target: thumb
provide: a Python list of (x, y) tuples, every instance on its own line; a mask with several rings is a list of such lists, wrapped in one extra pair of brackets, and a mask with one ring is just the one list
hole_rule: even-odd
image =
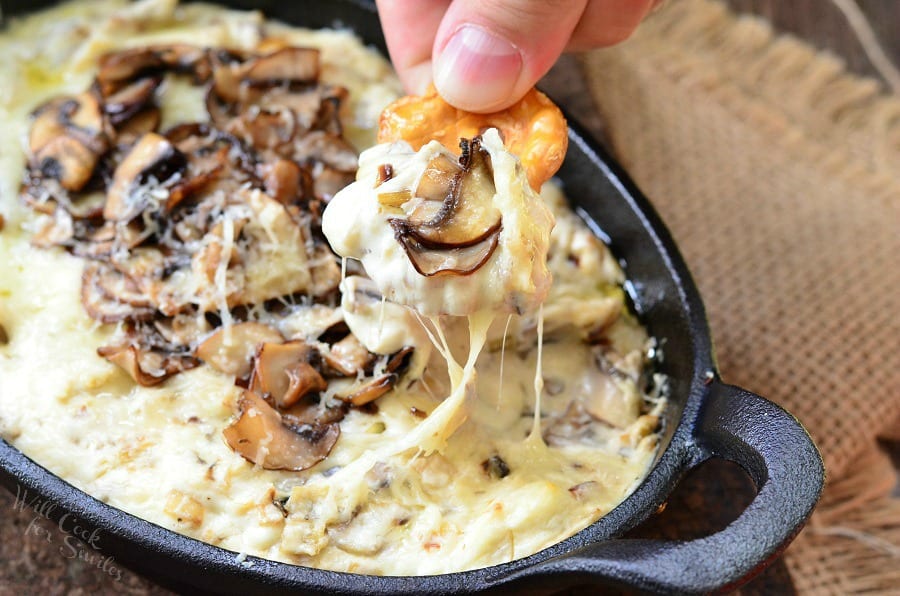
[(523, 96), (550, 68), (564, 50), (584, 11), (588, 0), (563, 0), (559, 1), (537, 0), (453, 0), (439, 27), (433, 48), (433, 81), (441, 96), (456, 107), (475, 112), (493, 112), (509, 106)]

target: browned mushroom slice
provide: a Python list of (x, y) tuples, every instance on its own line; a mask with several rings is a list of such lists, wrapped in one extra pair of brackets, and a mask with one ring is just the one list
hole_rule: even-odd
[(302, 195), (304, 186), (304, 172), (295, 162), (284, 159), (277, 160), (259, 165), (257, 169), (262, 180), (266, 193), (282, 204), (290, 204)]
[(391, 373), (389, 374), (384, 374), (366, 381), (360, 384), (355, 384), (350, 390), (343, 394), (337, 394), (338, 398), (350, 403), (355, 406), (362, 406), (375, 400), (387, 393), (395, 386), (398, 379), (398, 375)]
[(92, 226), (83, 233), (78, 235), (77, 241), (73, 247), (73, 253), (74, 255), (90, 259), (106, 259), (115, 250), (116, 232), (116, 226), (111, 223), (105, 223), (98, 227)]
[(211, 326), (202, 313), (190, 312), (164, 318), (155, 318), (152, 323), (156, 333), (175, 349), (184, 348), (192, 348), (200, 343), (201, 339), (209, 334)]
[(342, 104), (346, 99), (349, 93), (346, 88), (338, 86), (323, 85), (319, 84), (318, 88), (322, 97), (320, 108), (312, 128), (317, 130), (321, 130), (338, 135), (343, 135), (343, 126), (340, 117), (340, 109)]
[(41, 172), (44, 176), (58, 180), (61, 186), (68, 190), (76, 191), (82, 189), (90, 179), (98, 160), (98, 156), (78, 140), (70, 136), (59, 136), (48, 143), (35, 156)]
[(291, 142), (297, 133), (297, 125), (296, 120), (292, 113), (286, 110), (276, 111), (262, 109), (254, 105), (239, 116), (230, 120), (224, 127), (227, 132), (241, 139), (246, 143), (259, 149), (275, 149)]
[[(164, 213), (170, 213), (187, 198), (201, 191), (223, 176), (225, 172), (225, 165), (209, 163), (196, 165), (192, 162), (185, 176), (170, 188), (164, 209)], [(209, 169), (200, 170), (205, 167)]]
[[(414, 195), (426, 201), (444, 203), (450, 194), (454, 179), (462, 169), (459, 162), (442, 153), (430, 161), (420, 179)], [(432, 217), (419, 217), (423, 222)]]
[(139, 47), (106, 54), (99, 59), (99, 68), (97, 76), (97, 81), (104, 96), (108, 97), (116, 91), (124, 81), (130, 81), (143, 74), (157, 71), (163, 68), (164, 63), (158, 52), (151, 47)]
[(148, 387), (158, 385), (173, 375), (196, 366), (196, 361), (188, 357), (170, 357), (154, 351), (144, 351), (133, 345), (126, 346), (103, 346), (97, 349), (97, 354), (123, 369), (133, 380), (142, 386)]
[(91, 317), (104, 323), (111, 323), (126, 320), (145, 320), (151, 318), (155, 312), (134, 281), (106, 264), (92, 261), (86, 266), (82, 276), (82, 284), (81, 297), (84, 308)]
[[(412, 235), (408, 234), (408, 228), (402, 227), (399, 231), (395, 225), (395, 235), (398, 241), (404, 249), (411, 263), (418, 273), (426, 277), (442, 275), (470, 275), (483, 266), (491, 257), (499, 242), (500, 228), (495, 229), (488, 237), (476, 244), (459, 248), (451, 248), (435, 249), (421, 244)], [(399, 220), (391, 220), (392, 224)]]
[(311, 161), (319, 161), (332, 168), (344, 172), (355, 174), (358, 166), (358, 156), (354, 148), (342, 137), (322, 131), (312, 131), (296, 140), (293, 146), (293, 159), (302, 164)]
[(303, 397), (310, 394), (326, 390), (328, 386), (327, 382), (318, 371), (308, 362), (302, 361), (288, 367), (285, 372), (288, 376), (290, 383), (280, 403), (276, 404), (280, 407), (289, 407), (295, 404)]
[(81, 190), (91, 178), (98, 163), (100, 154), (107, 149), (108, 140), (104, 130), (104, 122), (96, 97), (91, 93), (83, 93), (77, 96), (60, 98), (46, 103), (34, 112), (35, 119), (29, 135), (29, 148), (32, 168), (40, 172), (43, 177), (57, 180), (62, 188), (72, 191)]
[(287, 47), (267, 55), (256, 58), (249, 63), (242, 79), (249, 84), (255, 86), (272, 86), (285, 83), (308, 83), (315, 82), (319, 75), (319, 51), (313, 48)]
[(234, 103), (240, 100), (245, 93), (241, 82), (248, 68), (247, 64), (242, 60), (242, 56), (232, 51), (219, 50), (209, 52), (209, 57), (212, 75), (211, 80), (210, 92), (223, 101), (229, 103)]
[(299, 471), (309, 468), (327, 457), (340, 435), (339, 424), (324, 424), (318, 423), (294, 425), (286, 421), (260, 397), (250, 392), (244, 391), (238, 403), (240, 411), (237, 420), (224, 430), (223, 434), (230, 447), (245, 459), (265, 469)]
[(210, 70), (206, 50), (199, 47), (178, 43), (174, 44), (149, 46), (127, 49), (109, 53), (100, 58), (97, 81), (104, 96), (108, 96), (114, 93), (125, 83), (143, 76), (155, 75), (164, 70), (192, 74), (196, 83), (201, 83), (209, 78)]
[(201, 47), (184, 44), (176, 43), (167, 45), (153, 46), (152, 49), (167, 68), (173, 71), (181, 73), (189, 73), (193, 76), (195, 84), (200, 84), (209, 79), (211, 72), (207, 50)]
[(87, 91), (74, 97), (75, 105), (67, 104), (61, 112), (69, 134), (77, 138), (98, 155), (104, 152), (109, 146), (109, 126), (104, 117), (100, 102), (95, 92)]
[(121, 145), (132, 145), (144, 134), (157, 131), (161, 122), (162, 116), (161, 110), (155, 106), (150, 106), (131, 117), (119, 127), (116, 140)]
[(340, 401), (327, 404), (311, 394), (305, 398), (301, 399), (290, 407), (279, 410), (284, 421), (295, 425), (304, 424), (327, 424), (340, 422), (347, 414), (350, 404)]
[[(463, 152), (460, 158), (462, 169), (455, 174), (441, 208), (433, 217), (429, 214), (430, 219), (420, 219), (415, 210), (407, 220), (408, 232), (419, 244), (433, 248), (462, 248), (479, 243), (497, 231), (501, 224), (501, 213), (493, 206), (493, 198), (496, 193), (488, 152), (481, 147), (480, 139), (476, 137), (469, 144), (465, 139), (461, 141)], [(439, 182), (433, 185), (429, 182), (423, 192), (438, 191)]]
[(373, 362), (374, 357), (362, 344), (357, 337), (351, 333), (341, 340), (331, 345), (330, 351), (321, 353), (323, 360), (330, 368), (340, 375), (349, 377), (356, 376), (359, 371), (363, 371)]
[(385, 367), (386, 372), (398, 373), (402, 372), (408, 365), (412, 358), (415, 349), (411, 346), (405, 346), (392, 355)]
[[(269, 342), (261, 344), (256, 355), (250, 386), (250, 390), (263, 395), (269, 396), (277, 406), (288, 406), (304, 395), (297, 393), (299, 386), (292, 387), (292, 379), (287, 370), (302, 362), (309, 363), (316, 355), (316, 349), (300, 339), (283, 343), (277, 343)], [(310, 385), (309, 391), (315, 385)]]
[(232, 326), (228, 329), (220, 328), (201, 343), (197, 348), (196, 356), (218, 371), (240, 378), (246, 377), (252, 370), (252, 359), (259, 345), (265, 343), (277, 344), (284, 340), (278, 331), (267, 325), (255, 322), (243, 322)]
[(118, 127), (149, 106), (153, 99), (154, 93), (161, 83), (162, 79), (158, 77), (145, 77), (127, 85), (115, 93), (105, 98), (104, 105), (104, 110), (108, 115), (113, 126)]
[(33, 120), (29, 135), (29, 152), (33, 156), (56, 137), (66, 135), (65, 117), (61, 114), (64, 107), (68, 104), (70, 109), (74, 99), (70, 97), (60, 97), (51, 100), (38, 107), (32, 114)]
[(116, 221), (129, 221), (139, 214), (146, 206), (149, 199), (146, 192), (138, 192), (139, 187), (154, 178), (160, 184), (170, 179), (173, 175), (182, 171), (186, 164), (186, 157), (164, 137), (155, 133), (148, 133), (141, 137), (115, 171), (107, 196), (107, 200), (103, 214), (105, 219)]
[(276, 87), (268, 90), (260, 99), (259, 103), (261, 107), (271, 111), (286, 111), (293, 114), (299, 134), (318, 128), (317, 124), (320, 118), (324, 99), (322, 86), (313, 86), (308, 88), (298, 89), (293, 89), (281, 87)]

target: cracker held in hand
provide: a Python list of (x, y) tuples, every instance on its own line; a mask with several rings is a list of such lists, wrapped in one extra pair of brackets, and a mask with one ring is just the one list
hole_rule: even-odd
[(405, 96), (392, 103), (382, 112), (379, 123), (378, 142), (382, 143), (403, 140), (410, 143), (416, 151), (431, 140), (437, 140), (450, 150), (457, 150), (460, 138), (474, 138), (489, 128), (497, 128), (501, 133), (506, 149), (518, 156), (527, 173), (529, 184), (536, 190), (554, 175), (561, 165), (567, 149), (568, 142), (566, 121), (561, 111), (546, 95), (532, 88), (521, 100), (505, 110), (486, 114), (473, 113), (458, 109), (446, 102), (432, 85), (424, 96)]

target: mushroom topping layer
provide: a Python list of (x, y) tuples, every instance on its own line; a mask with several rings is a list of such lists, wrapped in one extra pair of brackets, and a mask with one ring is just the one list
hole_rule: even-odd
[[(516, 109), (476, 118), (440, 105), (437, 97), (399, 101), (379, 127), (379, 114), (402, 94), (386, 60), (345, 31), (300, 29), (265, 20), (261, 14), (173, 0), (78, 0), (9, 24), (0, 35), (0, 259), (0, 437), (54, 473), (111, 506), (231, 551), (249, 566), (258, 557), (350, 573), (414, 575), (461, 571), (522, 558), (574, 534), (616, 506), (640, 482), (653, 458), (663, 400), (648, 361), (655, 345), (627, 307), (623, 272), (612, 254), (570, 209), (551, 176), (564, 152), (565, 125), (546, 99), (534, 93)], [(429, 144), (416, 123), (418, 104), (435, 107), (447, 145)], [(379, 129), (404, 142), (374, 146)], [(537, 401), (534, 372), (542, 364)], [(521, 107), (529, 125), (519, 131)]]
[[(319, 53), (316, 49), (287, 46), (265, 53), (175, 44), (133, 48), (103, 55), (92, 87), (81, 94), (50, 99), (34, 111), (29, 140), (28, 165), (21, 193), (25, 203), (46, 217), (33, 242), (42, 247), (61, 246), (86, 260), (81, 295), (85, 311), (99, 322), (121, 324), (115, 343), (98, 348), (98, 354), (123, 369), (138, 385), (153, 386), (204, 361), (248, 389), (239, 400), (237, 420), (224, 431), (228, 444), (243, 457), (267, 469), (303, 470), (326, 458), (340, 435), (338, 422), (347, 409), (316, 405), (332, 379), (352, 379), (352, 389), (334, 395), (349, 406), (364, 406), (393, 388), (408, 363), (412, 346), (399, 346), (381, 373), (369, 377), (379, 355), (366, 350), (348, 329), (329, 341), (286, 341), (276, 326), (296, 302), (337, 307), (338, 264), (322, 238), (319, 225), (322, 207), (355, 174), (356, 152), (343, 138), (338, 112), (347, 90), (318, 82)], [(179, 76), (204, 87), (209, 121), (180, 124), (161, 132), (157, 95), (165, 74)], [(304, 399), (303, 423), (289, 422)]]

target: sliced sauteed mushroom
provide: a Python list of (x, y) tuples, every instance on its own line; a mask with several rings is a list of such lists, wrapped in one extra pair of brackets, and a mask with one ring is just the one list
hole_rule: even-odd
[(115, 221), (128, 221), (134, 218), (147, 206), (147, 202), (152, 200), (151, 189), (140, 189), (152, 178), (160, 184), (183, 171), (186, 164), (186, 157), (163, 136), (153, 133), (148, 133), (141, 137), (115, 171), (107, 196), (107, 200), (103, 213), (105, 219)]
[(258, 169), (267, 194), (283, 204), (291, 204), (304, 194), (304, 187), (308, 187), (310, 183), (308, 179), (309, 174), (293, 161), (285, 159), (279, 159), (259, 165)]
[(155, 311), (141, 292), (133, 280), (107, 264), (95, 262), (90, 262), (83, 271), (81, 297), (84, 308), (92, 318), (107, 323), (123, 321), (127, 319), (136, 320), (147, 320), (153, 317)]
[(154, 106), (150, 106), (132, 116), (119, 127), (117, 133), (117, 140), (120, 144), (131, 145), (144, 134), (157, 131), (161, 122), (162, 116), (161, 110)]
[(239, 413), (237, 420), (224, 431), (225, 438), (231, 448), (249, 461), (266, 469), (300, 471), (310, 468), (327, 457), (340, 435), (340, 426), (335, 423), (311, 423), (295, 425), (287, 421), (261, 398), (246, 390), (238, 401)]
[(331, 350), (322, 354), (323, 359), (328, 366), (340, 375), (347, 376), (356, 376), (359, 371), (363, 371), (373, 363), (374, 357), (353, 334), (348, 334), (345, 338), (331, 345)]
[(277, 407), (288, 407), (310, 392), (323, 390), (328, 386), (317, 371), (309, 365), (310, 361), (318, 356), (316, 349), (302, 340), (296, 340), (283, 343), (264, 343), (260, 345), (255, 361), (249, 390), (269, 397)]
[(209, 78), (210, 69), (206, 52), (201, 48), (183, 44), (173, 44), (156, 46), (132, 48), (107, 54), (100, 58), (100, 68), (96, 79), (104, 96), (112, 95), (125, 84), (142, 76), (156, 75), (165, 70), (181, 73), (188, 73), (193, 75), (195, 82), (201, 83)]
[(470, 275), (483, 266), (491, 257), (499, 242), (499, 229), (488, 237), (477, 244), (463, 248), (435, 249), (421, 244), (411, 237), (399, 235), (398, 239), (403, 247), (416, 271), (422, 275), (428, 277), (440, 275)]
[(357, 381), (342, 391), (338, 391), (337, 397), (355, 406), (363, 406), (381, 397), (395, 387), (400, 378), (400, 374), (408, 365), (414, 351), (413, 347), (407, 346), (390, 356), (384, 368), (384, 372), (371, 378), (366, 378)]
[(104, 110), (108, 116), (113, 126), (118, 127), (149, 106), (153, 98), (154, 93), (163, 80), (159, 77), (146, 77), (129, 84), (111, 95), (106, 97), (104, 101)]
[(196, 361), (192, 359), (172, 357), (153, 351), (139, 350), (137, 346), (129, 345), (125, 346), (104, 346), (98, 349), (98, 354), (121, 368), (131, 376), (133, 380), (142, 386), (148, 387), (157, 385), (173, 375), (196, 366)]
[(349, 391), (344, 394), (337, 394), (339, 398), (350, 403), (355, 406), (361, 406), (369, 403), (379, 398), (391, 390), (396, 384), (398, 377), (396, 374), (384, 374), (356, 385)]
[(308, 83), (315, 82), (319, 75), (319, 50), (311, 48), (287, 47), (267, 55), (256, 58), (248, 63), (243, 79), (250, 85), (257, 86), (270, 86), (282, 84)]
[[(491, 256), (498, 245), (502, 224), (501, 214), (493, 205), (492, 200), (496, 192), (488, 152), (481, 147), (480, 138), (461, 141), (462, 152), (459, 169), (452, 167), (445, 156), (431, 161), (421, 180), (416, 195), (425, 199), (405, 218), (393, 218), (389, 219), (397, 238), (416, 270), (424, 276), (447, 274), (467, 275), (480, 268)], [(434, 198), (440, 197), (439, 204)]]
[(242, 322), (227, 328), (220, 328), (199, 345), (196, 353), (197, 357), (216, 369), (227, 374), (240, 378), (245, 377), (252, 371), (252, 359), (259, 345), (266, 343), (277, 344), (284, 340), (281, 334), (270, 326), (255, 322)]
[(30, 166), (44, 177), (58, 181), (62, 188), (71, 191), (81, 190), (91, 178), (101, 155), (108, 148), (108, 136), (98, 100), (93, 93), (88, 92), (72, 97), (63, 97), (49, 101), (35, 111), (35, 119), (29, 136)]

